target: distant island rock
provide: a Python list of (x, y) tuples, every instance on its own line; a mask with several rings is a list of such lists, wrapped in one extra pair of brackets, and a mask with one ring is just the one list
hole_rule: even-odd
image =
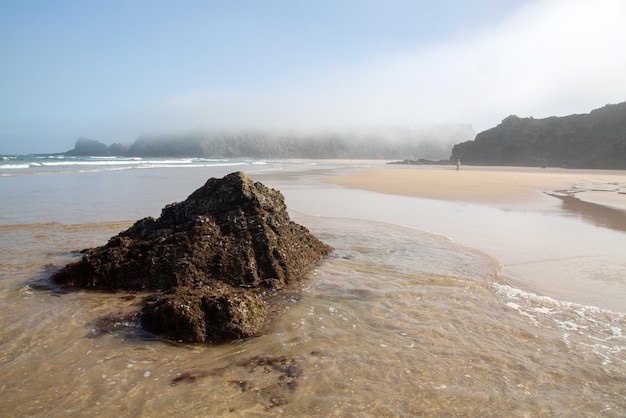
[(89, 156), (103, 157), (116, 156), (125, 156), (128, 151), (128, 147), (118, 143), (113, 144), (110, 146), (96, 140), (85, 138), (79, 138), (76, 142), (74, 148), (64, 153), (65, 155), (86, 157)]
[(461, 143), (453, 147), (450, 160), (455, 161), (459, 158), (464, 165), (493, 165), (583, 168), (626, 169), (626, 102), (614, 105), (609, 105), (592, 111), (588, 114), (579, 114), (562, 117), (551, 117), (542, 119), (524, 118), (509, 116), (495, 127), (478, 134), (474, 140)]
[(111, 156), (111, 153), (109, 147), (103, 143), (92, 139), (84, 138), (80, 138), (76, 141), (75, 148), (65, 153), (68, 155), (75, 156), (97, 156), (102, 157)]
[(331, 252), (332, 248), (314, 237), (306, 228), (291, 221), (281, 192), (252, 181), (243, 171), (219, 179), (213, 178), (183, 201), (166, 206), (158, 219), (149, 217), (138, 221), (127, 230), (110, 239), (105, 246), (84, 250), (82, 259), (68, 265), (53, 275), (53, 280), (63, 286), (115, 290), (153, 290), (159, 292), (145, 300), (141, 316), (141, 326), (150, 332), (170, 339), (191, 342), (220, 342), (254, 336), (261, 330), (268, 312), (269, 295), (302, 278), (312, 265)]

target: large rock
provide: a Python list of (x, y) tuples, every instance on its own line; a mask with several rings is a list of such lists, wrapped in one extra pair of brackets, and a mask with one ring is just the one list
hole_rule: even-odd
[(299, 279), (313, 264), (332, 251), (331, 247), (318, 240), (306, 228), (291, 221), (281, 193), (249, 179), (245, 173), (238, 172), (219, 179), (211, 179), (182, 202), (166, 206), (158, 219), (144, 218), (125, 231), (110, 239), (106, 246), (85, 250), (83, 258), (54, 274), (53, 280), (64, 285), (100, 289), (148, 289), (161, 291), (145, 302), (142, 324), (145, 329), (173, 339), (187, 341), (220, 341), (251, 336), (261, 330), (268, 306), (264, 296), (268, 289), (279, 289)]

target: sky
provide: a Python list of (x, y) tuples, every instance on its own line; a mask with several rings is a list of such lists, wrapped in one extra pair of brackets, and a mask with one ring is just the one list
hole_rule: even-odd
[(358, 126), (415, 126), (431, 124), (471, 124), (477, 132), (493, 127), (510, 114), (537, 118), (589, 112), (606, 104), (626, 102), (626, 0), (226, 0), (222, 1), (100, 0), (1, 0), (0, 5), (0, 154), (61, 152), (72, 149), (77, 138), (86, 137), (106, 143), (131, 144), (138, 136), (215, 128), (302, 129)]

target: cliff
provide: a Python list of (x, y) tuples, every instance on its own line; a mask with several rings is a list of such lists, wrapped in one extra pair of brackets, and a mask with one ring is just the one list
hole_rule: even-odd
[(126, 155), (136, 157), (209, 157), (290, 158), (335, 159), (339, 158), (360, 159), (399, 159), (413, 156), (422, 158), (439, 159), (447, 157), (453, 145), (468, 138), (474, 137), (475, 133), (470, 125), (433, 125), (408, 128), (401, 127), (340, 129), (306, 133), (291, 131), (271, 131), (251, 130), (229, 131), (210, 131), (191, 134), (182, 134), (139, 137), (128, 151)]
[(454, 161), (460, 159), (464, 165), (550, 166), (576, 168), (626, 169), (626, 102), (615, 105), (609, 105), (592, 111), (588, 114), (578, 114), (562, 117), (552, 117), (539, 119), (510, 116), (506, 118), (497, 126), (478, 134), (474, 140), (454, 145), (450, 159)]

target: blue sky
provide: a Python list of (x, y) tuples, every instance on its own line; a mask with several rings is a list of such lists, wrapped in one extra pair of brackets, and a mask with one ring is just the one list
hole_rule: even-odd
[(543, 117), (587, 112), (602, 105), (626, 101), (626, 2), (622, 0), (485, 0), (463, 1), (379, 0), (138, 1), (69, 1), (3, 0), (0, 9), (0, 153), (56, 152), (71, 149), (79, 136), (108, 142), (132, 143), (139, 135), (210, 128), (303, 128), (345, 126), (416, 125), (434, 123), (470, 123), (478, 131), (492, 127), (508, 115)]

